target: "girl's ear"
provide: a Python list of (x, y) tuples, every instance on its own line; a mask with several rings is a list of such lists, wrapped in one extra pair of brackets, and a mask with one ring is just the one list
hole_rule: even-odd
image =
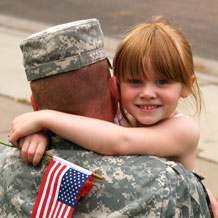
[(119, 93), (116, 80), (116, 76), (115, 78), (114, 76), (110, 78), (109, 85), (110, 91), (112, 98), (114, 98), (117, 103), (119, 100)]
[(184, 98), (188, 97), (190, 94), (190, 89), (191, 89), (193, 85), (196, 80), (196, 75), (192, 75), (191, 80), (191, 87), (188, 89), (187, 87), (183, 87), (182, 94), (181, 92), (181, 97)]
[(37, 105), (34, 99), (33, 95), (31, 95), (30, 98), (32, 106), (34, 111), (38, 111), (39, 110)]
[(182, 98), (187, 98), (189, 96), (190, 92), (186, 87), (183, 87), (183, 89), (181, 95)]

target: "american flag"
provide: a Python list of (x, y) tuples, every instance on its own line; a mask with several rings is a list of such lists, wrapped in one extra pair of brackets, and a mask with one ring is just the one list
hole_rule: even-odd
[(89, 177), (91, 176), (92, 172), (76, 165), (72, 163), (58, 157), (54, 156), (47, 169), (44, 175), (40, 188), (33, 210), (31, 218), (70, 218), (74, 210), (76, 203), (80, 190)]

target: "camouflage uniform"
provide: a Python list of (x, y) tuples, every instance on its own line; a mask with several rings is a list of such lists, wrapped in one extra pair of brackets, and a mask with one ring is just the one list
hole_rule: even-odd
[[(95, 171), (104, 177), (104, 180), (95, 180), (93, 189), (77, 205), (72, 217), (85, 218), (93, 218), (106, 217), (113, 218), (118, 217), (122, 218), (133, 217), (194, 217), (212, 217), (202, 184), (194, 174), (188, 171), (180, 164), (168, 161), (157, 157), (141, 156), (104, 156), (85, 150), (66, 140), (60, 138), (54, 135), (50, 135), (50, 143), (48, 152), (72, 162), (90, 170)], [(33, 35), (22, 42), (21, 46), (24, 56), (24, 63), (26, 70), (28, 80), (33, 80), (59, 73), (65, 72), (85, 66), (106, 58), (103, 51), (103, 35), (99, 23), (95, 18), (90, 20), (80, 21), (51, 28), (42, 32)], [(19, 150), (0, 146), (0, 165), (1, 169), (0, 174), (0, 217), (4, 218), (30, 217), (43, 175), (49, 163), (43, 160), (38, 167), (28, 166), (19, 159)]]
[[(72, 217), (85, 218), (93, 218), (106, 217), (113, 218), (118, 217), (123, 218), (156, 217), (207, 218), (212, 217), (206, 200), (203, 188), (197, 177), (192, 173), (188, 171), (180, 164), (168, 161), (157, 157), (141, 156), (107, 156), (99, 155), (93, 152), (87, 151), (67, 141), (56, 137), (52, 137), (49, 152), (90, 170), (95, 171), (104, 177), (104, 180), (94, 180), (94, 186), (90, 193), (79, 202), (76, 207)], [(19, 159), (19, 152), (17, 149), (7, 148), (2, 146), (0, 149), (1, 154), (4, 154), (4, 158), (1, 158), (0, 185), (0, 217), (10, 218), (11, 217), (30, 217), (43, 175), (48, 165), (44, 159), (38, 167), (28, 166)]]

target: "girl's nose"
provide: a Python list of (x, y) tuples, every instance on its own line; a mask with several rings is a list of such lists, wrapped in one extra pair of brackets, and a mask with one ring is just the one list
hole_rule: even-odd
[(156, 94), (155, 87), (151, 84), (145, 84), (142, 88), (139, 95), (140, 98), (151, 99), (156, 98)]

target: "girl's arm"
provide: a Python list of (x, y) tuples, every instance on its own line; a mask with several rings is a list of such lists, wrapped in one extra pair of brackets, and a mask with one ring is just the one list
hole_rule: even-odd
[(199, 137), (199, 129), (195, 123), (190, 118), (186, 117), (175, 118), (169, 119), (152, 126), (146, 127), (129, 128), (116, 125), (112, 123), (96, 119), (48, 110), (44, 110), (25, 114), (18, 117), (13, 121), (12, 127), (10, 133), (10, 141), (16, 146), (18, 139), (33, 133), (44, 129), (48, 129), (60, 136), (71, 141), (72, 141), (85, 148), (102, 154), (113, 155), (142, 154), (153, 155), (163, 157), (178, 156), (195, 151), (196, 149)]

